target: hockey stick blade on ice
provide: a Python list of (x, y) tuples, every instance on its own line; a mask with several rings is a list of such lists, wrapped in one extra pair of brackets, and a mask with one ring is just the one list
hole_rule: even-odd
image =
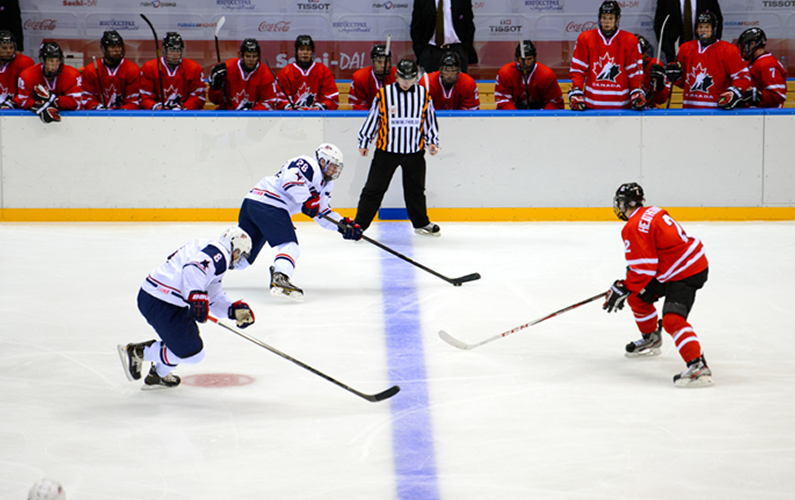
[(221, 322), (216, 318), (208, 315), (208, 320), (220, 326), (253, 343), (258, 345), (279, 356), (348, 391), (370, 402), (379, 402), (390, 398), (395, 395), (400, 391), (400, 387), (396, 385), (376, 394), (365, 394), (329, 376), (293, 357), (269, 345), (254, 337), (250, 336), (227, 325)]
[(439, 333), (440, 338), (447, 343), (459, 349), (466, 350), (470, 350), (480, 346), (510, 335), (524, 329), (532, 326), (559, 315), (606, 296), (608, 292), (604, 292), (559, 310), (541, 318), (530, 322), (484, 340), (473, 344), (468, 344), (453, 337), (442, 329)]
[[(425, 266), (402, 254), (379, 242), (363, 234), (362, 239), (394, 255), (399, 258), (406, 261), (423, 270), (455, 286), (460, 286), (464, 283), (477, 280), (481, 278), (480, 273), (473, 273), (456, 278), (449, 278)], [(321, 213), (320, 217), (335, 224), (339, 227), (343, 227), (342, 223), (335, 220)]]

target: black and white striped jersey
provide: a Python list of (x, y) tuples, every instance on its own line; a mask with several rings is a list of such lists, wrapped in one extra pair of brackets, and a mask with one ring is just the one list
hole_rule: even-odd
[(367, 118), (358, 132), (359, 147), (370, 149), (370, 144), (374, 139), (376, 148), (387, 152), (405, 154), (415, 153), (425, 149), (427, 143), (439, 146), (437, 119), (430, 95), (424, 87), (415, 84), (407, 91), (403, 91), (396, 82), (381, 88), (376, 95)]

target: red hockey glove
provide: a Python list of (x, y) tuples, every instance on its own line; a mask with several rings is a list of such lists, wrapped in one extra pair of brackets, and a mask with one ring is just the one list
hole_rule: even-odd
[(739, 89), (734, 87), (730, 87), (719, 96), (718, 105), (719, 108), (727, 110), (731, 110), (735, 108), (742, 100), (742, 94)]
[(302, 206), (302, 212), (309, 217), (314, 219), (318, 215), (320, 202), (320, 198), (318, 194), (314, 193), (311, 197), (306, 200)]
[(51, 92), (47, 88), (40, 84), (36, 84), (33, 89), (33, 96), (34, 100), (39, 101), (48, 101), (51, 97)]
[(249, 326), (255, 322), (254, 314), (249, 305), (242, 301), (236, 301), (228, 308), (228, 318), (236, 321), (237, 327), (242, 329)]
[(207, 292), (196, 290), (190, 292), (188, 299), (189, 307), (189, 316), (196, 321), (200, 323), (206, 323), (209, 312), (209, 300)]
[(345, 216), (340, 222), (341, 226), (338, 226), (338, 230), (342, 235), (343, 239), (350, 240), (355, 240), (357, 241), (361, 239), (363, 235), (363, 230), (360, 225), (349, 218)]
[(612, 312), (616, 312), (624, 307), (624, 303), (631, 292), (624, 287), (624, 280), (616, 280), (609, 289), (604, 303), (602, 307), (609, 313)]
[(632, 109), (638, 111), (645, 109), (646, 101), (644, 93), (640, 89), (636, 89), (632, 91), (630, 98)]
[(59, 122), (61, 121), (61, 117), (59, 112), (56, 108), (52, 107), (48, 107), (42, 111), (39, 116), (43, 123)]
[(578, 89), (573, 89), (568, 92), (570, 106), (571, 110), (576, 111), (582, 111), (586, 110), (586, 105), (584, 97), (582, 90)]

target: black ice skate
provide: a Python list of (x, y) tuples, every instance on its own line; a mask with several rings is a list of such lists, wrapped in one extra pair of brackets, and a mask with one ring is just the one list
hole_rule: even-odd
[(283, 297), (298, 300), (302, 300), (304, 294), (302, 289), (299, 288), (291, 283), (287, 275), (280, 272), (276, 272), (272, 265), (269, 270), (271, 274), (270, 293), (272, 296)]
[(659, 355), (661, 353), (662, 339), (661, 335), (662, 327), (662, 320), (659, 320), (657, 330), (648, 334), (643, 334), (641, 339), (632, 342), (626, 345), (626, 349), (625, 356), (630, 358), (635, 357), (650, 357)]
[(160, 377), (157, 372), (154, 365), (151, 368), (149, 373), (144, 380), (145, 383), (141, 390), (150, 390), (172, 388), (179, 386), (181, 382), (181, 378), (170, 373), (163, 377)]
[(421, 235), (425, 235), (437, 237), (441, 236), (440, 227), (436, 224), (430, 223), (424, 227), (416, 228), (414, 229), (415, 233)]
[(118, 345), (117, 348), (121, 361), (123, 365), (126, 377), (131, 381), (140, 380), (142, 373), (144, 348), (152, 345), (156, 340), (152, 340), (142, 343), (131, 343), (126, 345)]
[(672, 380), (677, 387), (701, 387), (713, 384), (711, 369), (709, 368), (703, 355), (701, 357), (694, 359), (687, 364), (687, 369), (680, 374), (675, 375)]

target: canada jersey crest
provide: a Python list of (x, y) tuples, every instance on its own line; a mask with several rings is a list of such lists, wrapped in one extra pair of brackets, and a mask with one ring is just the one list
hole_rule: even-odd
[(713, 85), (713, 78), (701, 64), (698, 64), (688, 73), (686, 82), (688, 85), (691, 91), (709, 93), (710, 89)]
[(616, 82), (616, 80), (621, 73), (621, 68), (617, 65), (616, 65), (614, 60), (609, 54), (606, 54), (602, 57), (594, 64), (594, 68), (593, 70), (596, 75), (596, 81), (603, 81)]

